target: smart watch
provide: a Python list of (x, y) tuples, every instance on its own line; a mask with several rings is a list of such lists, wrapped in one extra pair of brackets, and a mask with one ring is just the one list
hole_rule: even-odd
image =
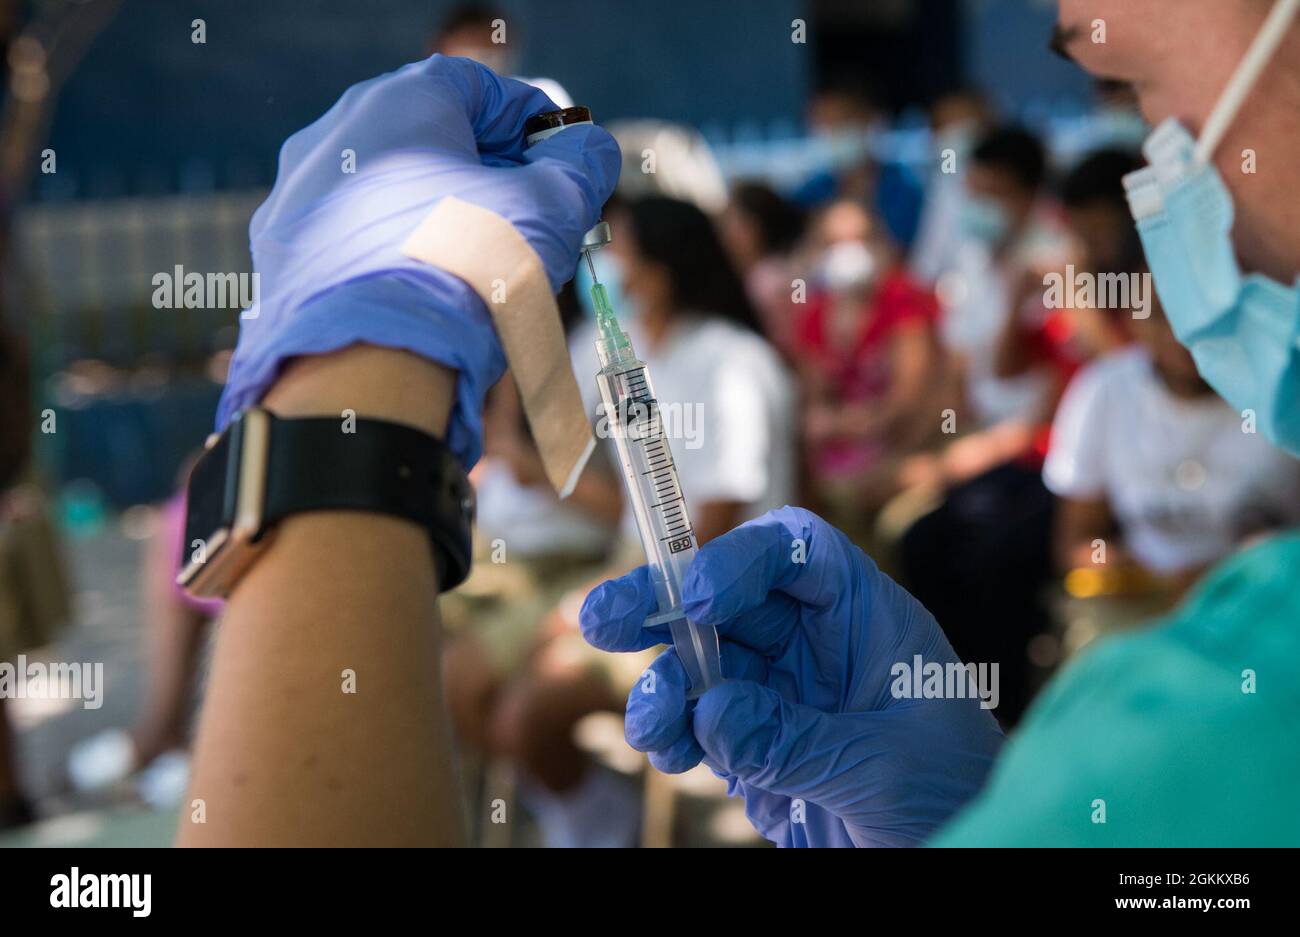
[(473, 491), (460, 463), (438, 438), (409, 426), (376, 419), (330, 417), (280, 418), (261, 407), (243, 409), (219, 436), (212, 437), (188, 478), (185, 536), (177, 581), (193, 597), (226, 597), (254, 562), (278, 523), (291, 515), (315, 511), (351, 510), (380, 513), (411, 520), (426, 530), (431, 540), (441, 591), (448, 591), (464, 581), (470, 568)]

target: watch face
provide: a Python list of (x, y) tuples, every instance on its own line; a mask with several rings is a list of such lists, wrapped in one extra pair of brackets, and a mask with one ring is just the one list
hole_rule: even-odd
[(213, 447), (204, 453), (193, 468), (188, 485), (185, 537), (181, 548), (180, 569), (185, 569), (188, 564), (220, 545), (208, 542), (218, 530), (232, 526), (234, 514), (234, 502), (228, 493), (234, 489), (228, 465), (233, 433), (227, 432), (222, 434)]

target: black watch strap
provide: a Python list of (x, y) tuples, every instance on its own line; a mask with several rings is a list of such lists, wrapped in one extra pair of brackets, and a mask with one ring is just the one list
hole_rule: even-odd
[(339, 509), (382, 513), (410, 520), (426, 528), (431, 538), (438, 569), (440, 591), (448, 591), (466, 579), (470, 568), (473, 492), (462, 466), (442, 441), (413, 427), (376, 419), (326, 417), (322, 418), (273, 418), (271, 422), (261, 534), (291, 515), (311, 511)]

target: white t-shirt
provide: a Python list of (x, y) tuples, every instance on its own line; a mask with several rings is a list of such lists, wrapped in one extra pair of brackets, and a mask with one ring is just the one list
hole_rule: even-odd
[(926, 194), (917, 231), (909, 258), (910, 271), (925, 284), (933, 284), (941, 274), (953, 268), (962, 242), (960, 222), (965, 191), (965, 174), (933, 172), (926, 182)]
[[(794, 382), (769, 344), (757, 334), (725, 321), (703, 317), (681, 320), (660, 347), (651, 352), (635, 321), (623, 323), (635, 350), (648, 367), (688, 506), (714, 501), (744, 503), (743, 521), (792, 501), (795, 490)], [(589, 414), (595, 424), (601, 403), (594, 377), (600, 367), (594, 346), (595, 324), (587, 321), (571, 336), (570, 347), (575, 372)], [(624, 533), (635, 537), (635, 523), (630, 511), (624, 511)], [(606, 440), (611, 464), (618, 465), (612, 440)]]
[(480, 535), (490, 541), (499, 537), (508, 539), (511, 554), (523, 557), (541, 557), (567, 553), (596, 556), (608, 548), (612, 539), (611, 525), (604, 524), (569, 504), (558, 499), (548, 485), (531, 486), (520, 484), (505, 461), (488, 456), (484, 458), (476, 473), (476, 526)]
[(1241, 417), (1215, 395), (1192, 400), (1173, 397), (1156, 373), (1147, 351), (1131, 347), (1094, 361), (1078, 373), (1065, 394), (1055, 419), (1043, 477), (1048, 488), (1060, 497), (1108, 501), (1130, 553), (1156, 572), (1175, 572), (1216, 561), (1231, 552), (1245, 535), (1300, 521), (1300, 462), (1269, 444), (1261, 435), (1243, 432)]

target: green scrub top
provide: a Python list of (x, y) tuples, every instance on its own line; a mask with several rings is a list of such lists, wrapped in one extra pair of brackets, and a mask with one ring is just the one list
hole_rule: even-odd
[(1300, 846), (1300, 534), (1272, 539), (1233, 557), (1217, 568), (1176, 612), (1148, 630), (1099, 642), (1049, 684), (1007, 744), (984, 791), (938, 834), (931, 846), (979, 846)]

